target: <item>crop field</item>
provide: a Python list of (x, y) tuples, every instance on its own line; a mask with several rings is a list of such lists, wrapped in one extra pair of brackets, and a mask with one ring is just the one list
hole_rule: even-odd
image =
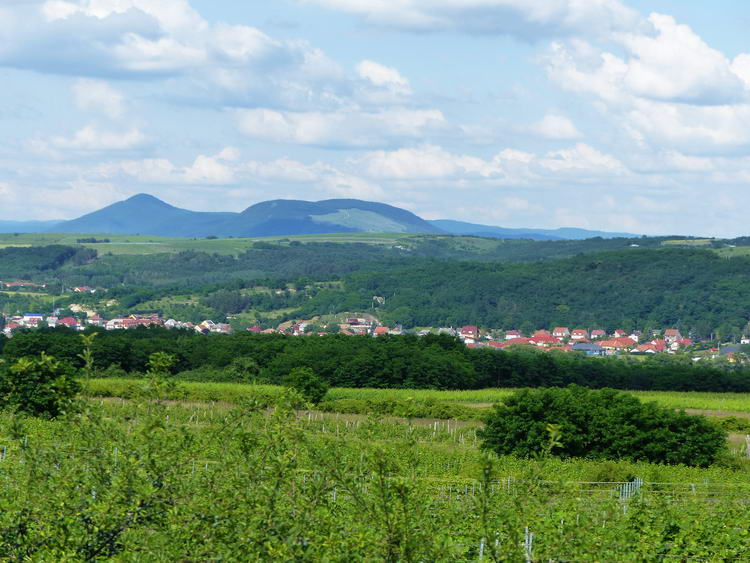
[(552, 458), (524, 460), (480, 452), (475, 427), (448, 423), (424, 425), (391, 422), (375, 417), (350, 418), (297, 413), (281, 401), (272, 412), (248, 402), (241, 405), (91, 400), (79, 414), (51, 422), (0, 414), (0, 559), (39, 561), (81, 560), (158, 561), (276, 560), (293, 561), (550, 561), (741, 560), (750, 550), (746, 521), (750, 485), (746, 470), (717, 467), (701, 469), (624, 462), (562, 461)]

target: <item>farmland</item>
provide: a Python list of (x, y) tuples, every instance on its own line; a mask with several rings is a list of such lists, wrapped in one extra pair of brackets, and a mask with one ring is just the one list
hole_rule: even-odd
[[(269, 411), (240, 393), (250, 387), (181, 384), (188, 392), (224, 389), (237, 403), (88, 400), (82, 413), (51, 422), (0, 414), (1, 489), (0, 556), (4, 559), (55, 560), (224, 560), (326, 560), (445, 561), (592, 560), (651, 560), (665, 557), (727, 559), (742, 557), (750, 548), (745, 521), (749, 483), (739, 461), (703, 469), (624, 462), (563, 461), (553, 458), (524, 460), (481, 453), (474, 426), (447, 421), (426, 424), (394, 422), (376, 416), (356, 417), (294, 412), (278, 388), (260, 388), (277, 395), (277, 408)], [(333, 390), (334, 397), (345, 397), (353, 390)], [(643, 485), (622, 485), (643, 478)]]

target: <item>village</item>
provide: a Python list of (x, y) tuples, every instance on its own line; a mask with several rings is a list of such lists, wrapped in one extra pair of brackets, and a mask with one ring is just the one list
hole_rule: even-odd
[[(744, 335), (739, 343), (729, 343), (718, 348), (712, 348), (683, 335), (675, 328), (660, 330), (627, 332), (617, 329), (609, 333), (601, 329), (588, 329), (559, 326), (551, 330), (541, 329), (525, 334), (518, 330), (483, 329), (477, 326), (426, 328), (411, 330), (385, 326), (373, 315), (351, 316), (344, 314), (333, 323), (319, 324), (316, 320), (280, 323), (276, 328), (249, 327), (242, 329), (254, 334), (284, 334), (292, 336), (338, 334), (349, 336), (364, 336), (381, 337), (387, 335), (414, 334), (421, 337), (430, 334), (443, 334), (458, 338), (469, 348), (488, 348), (501, 350), (513, 346), (525, 346), (547, 351), (574, 352), (596, 357), (626, 354), (672, 354), (700, 349), (714, 357), (721, 355), (731, 357), (739, 349), (739, 345), (750, 344), (750, 337)], [(106, 319), (92, 311), (83, 310), (75, 316), (61, 316), (36, 313), (2, 317), (2, 334), (9, 339), (19, 330), (64, 327), (82, 332), (91, 326), (108, 330), (127, 330), (142, 327), (159, 327), (188, 330), (203, 334), (229, 334), (235, 331), (230, 324), (207, 319), (199, 323), (184, 322), (170, 318), (166, 319), (155, 313), (131, 315)]]

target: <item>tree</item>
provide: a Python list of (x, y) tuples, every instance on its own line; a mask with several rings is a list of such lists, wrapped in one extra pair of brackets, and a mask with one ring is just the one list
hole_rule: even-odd
[(317, 404), (321, 402), (327, 393), (329, 388), (327, 382), (315, 374), (311, 368), (307, 367), (298, 367), (291, 370), (283, 379), (283, 384), (287, 387), (295, 390), (310, 403)]
[(552, 454), (565, 458), (582, 457), (597, 459), (624, 459), (657, 463), (680, 464), (705, 467), (713, 463), (725, 447), (726, 433), (703, 416), (692, 416), (650, 403), (642, 403), (632, 395), (610, 389), (592, 390), (574, 385), (563, 388), (522, 389), (504, 400), (485, 420), (486, 426), (480, 433), (484, 447), (502, 455), (507, 454), (529, 457), (543, 453), (549, 441), (548, 425), (553, 424), (559, 432), (556, 437), (558, 442)]
[(75, 379), (76, 371), (72, 366), (42, 352), (39, 357), (28, 357), (19, 359), (9, 367), (0, 366), (0, 407), (13, 409), (29, 415), (48, 418), (54, 418), (70, 410), (81, 385)]

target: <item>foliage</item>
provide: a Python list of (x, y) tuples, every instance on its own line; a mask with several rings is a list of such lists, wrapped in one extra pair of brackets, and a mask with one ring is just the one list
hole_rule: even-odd
[(501, 455), (510, 454), (527, 457), (541, 451), (563, 457), (589, 457), (595, 459), (619, 459), (642, 460), (658, 463), (681, 464), (705, 467), (714, 462), (726, 443), (725, 431), (703, 417), (693, 416), (661, 407), (654, 403), (643, 403), (629, 394), (608, 389), (592, 390), (572, 385), (565, 388), (523, 389), (505, 399), (486, 419), (486, 427), (480, 434), (486, 447)]
[(80, 387), (75, 378), (76, 372), (71, 366), (42, 352), (38, 357), (21, 358), (11, 365), (0, 364), (0, 407), (10, 409), (33, 416), (53, 418), (71, 410)]
[(312, 369), (305, 367), (298, 367), (291, 370), (288, 375), (283, 378), (283, 384), (287, 387), (295, 390), (307, 401), (313, 404), (317, 404), (322, 401), (329, 389), (329, 385), (321, 378), (314, 373)]
[(740, 560), (750, 549), (746, 525), (747, 473), (717, 468), (701, 469), (626, 462), (608, 463), (599, 474), (622, 478), (639, 475), (646, 481), (640, 493), (628, 501), (620, 500), (617, 485), (578, 484), (595, 475), (603, 463), (584, 460), (538, 462), (483, 454), (474, 446), (474, 428), (396, 423), (376, 419), (356, 420), (298, 416), (287, 407), (268, 412), (256, 405), (231, 408), (205, 405), (186, 406), (148, 402), (110, 402), (58, 421), (30, 421), (0, 413), (4, 483), (0, 491), (0, 560), (22, 561), (168, 560), (173, 561), (478, 561), (483, 547), (484, 561), (525, 561), (524, 530), (534, 533), (531, 561), (620, 561), (625, 553), (634, 560)]
[(165, 352), (156, 352), (149, 355), (148, 369), (145, 374), (146, 378), (146, 383), (144, 389), (146, 396), (159, 400), (166, 398), (175, 390), (177, 384), (170, 370), (175, 365), (175, 357)]

